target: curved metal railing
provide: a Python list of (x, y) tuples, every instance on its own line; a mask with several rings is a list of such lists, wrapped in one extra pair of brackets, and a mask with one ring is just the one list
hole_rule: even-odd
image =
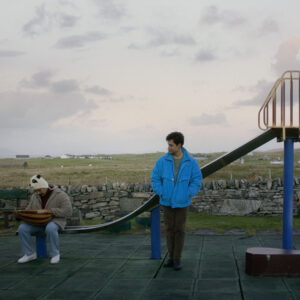
[(283, 73), (281, 77), (277, 80), (269, 93), (264, 103), (260, 109), (258, 115), (258, 125), (260, 129), (265, 130), (272, 128), (281, 128), (283, 131), (283, 139), (285, 139), (285, 128), (300, 128), (300, 70), (290, 70)]

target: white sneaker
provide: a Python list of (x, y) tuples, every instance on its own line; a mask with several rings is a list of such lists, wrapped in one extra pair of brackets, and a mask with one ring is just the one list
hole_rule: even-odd
[(50, 262), (51, 264), (55, 264), (59, 263), (60, 259), (60, 255), (59, 254), (51, 258)]
[(34, 253), (30, 255), (26, 255), (26, 254), (22, 257), (19, 259), (18, 258), (18, 263), (24, 263), (37, 259), (37, 255), (38, 254)]

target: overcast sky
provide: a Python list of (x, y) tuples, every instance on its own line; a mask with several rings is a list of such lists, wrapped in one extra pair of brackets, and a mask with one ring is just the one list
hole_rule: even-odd
[[(15, 154), (45, 155), (100, 153), (138, 153), (166, 151), (165, 136), (172, 131), (182, 131), (186, 138), (186, 148), (191, 152), (206, 152), (229, 151), (261, 133), (257, 125), (257, 113), (275, 81), (287, 69), (300, 69), (300, 29), (299, 20), (300, 2), (295, 0), (284, 1), (232, 0), (223, 1), (175, 0), (58, 0), (45, 1), (37, 0), (0, 0), (2, 7), (0, 14), (0, 65), (1, 69), (0, 92), (0, 155)], [(283, 147), (275, 142), (267, 145), (263, 149)]]

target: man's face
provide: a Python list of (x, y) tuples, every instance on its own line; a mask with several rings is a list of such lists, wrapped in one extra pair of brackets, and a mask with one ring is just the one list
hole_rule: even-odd
[(36, 189), (35, 191), (38, 195), (43, 196), (47, 193), (47, 188), (42, 188), (40, 189)]
[(179, 153), (181, 151), (182, 145), (180, 144), (176, 145), (173, 140), (166, 141), (168, 142), (168, 152), (172, 155)]

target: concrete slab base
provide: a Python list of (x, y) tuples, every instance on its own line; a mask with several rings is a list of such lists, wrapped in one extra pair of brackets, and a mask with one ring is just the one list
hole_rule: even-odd
[(246, 252), (246, 273), (250, 275), (262, 275), (281, 276), (285, 275), (300, 276), (300, 250), (287, 250), (276, 248), (262, 248), (258, 247), (256, 248), (248, 248)]

